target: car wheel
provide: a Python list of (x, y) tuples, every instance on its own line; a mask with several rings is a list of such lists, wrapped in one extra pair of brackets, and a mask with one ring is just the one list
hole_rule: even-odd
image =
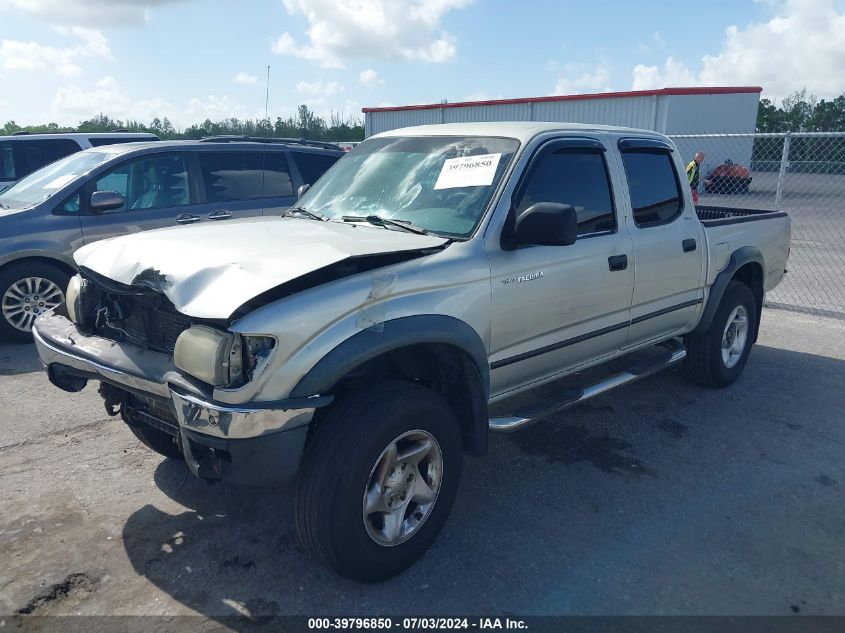
[(758, 317), (756, 303), (753, 293), (747, 285), (732, 280), (728, 286), (710, 325), (705, 332), (691, 334), (686, 337), (687, 353), (685, 364), (690, 377), (700, 383), (713, 387), (723, 387), (731, 384), (739, 377), (748, 359), (757, 327)]
[(8, 266), (0, 272), (0, 305), (2, 309), (2, 316), (0, 320), (0, 339), (13, 342), (26, 342), (31, 340), (32, 324), (39, 315), (64, 303), (69, 276), (65, 272), (54, 266), (43, 262), (27, 262)]
[(300, 538), (308, 549), (343, 576), (370, 582), (386, 579), (406, 569), (425, 552), (445, 523), (456, 495), (462, 467), (462, 445), (459, 423), (449, 405), (437, 394), (419, 385), (400, 381), (388, 381), (361, 389), (340, 400), (317, 425), (309, 441), (301, 470), (297, 496), (296, 521)]

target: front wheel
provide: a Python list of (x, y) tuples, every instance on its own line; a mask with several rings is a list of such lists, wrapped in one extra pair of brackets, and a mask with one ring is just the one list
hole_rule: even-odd
[(751, 349), (759, 318), (756, 301), (750, 288), (744, 284), (732, 280), (726, 289), (710, 325), (705, 332), (691, 334), (686, 337), (687, 355), (685, 363), (689, 375), (694, 381), (713, 387), (723, 387), (732, 383), (738, 378), (746, 363)]
[(386, 579), (406, 569), (425, 552), (445, 523), (456, 495), (462, 467), (462, 445), (459, 424), (449, 405), (438, 394), (418, 385), (397, 380), (369, 386), (342, 399), (318, 425), (309, 441), (300, 476), (296, 514), (298, 533), (306, 547), (343, 576), (371, 582)]
[(0, 303), (2, 310), (0, 317), (0, 339), (12, 342), (26, 342), (31, 340), (32, 325), (39, 315), (64, 303), (69, 277), (65, 272), (54, 266), (43, 262), (34, 261), (12, 264), (0, 272)]

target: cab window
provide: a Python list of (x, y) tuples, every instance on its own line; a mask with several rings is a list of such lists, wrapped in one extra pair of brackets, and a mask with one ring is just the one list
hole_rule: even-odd
[(533, 165), (528, 182), (516, 210), (517, 217), (529, 207), (537, 202), (550, 202), (570, 205), (576, 209), (579, 236), (615, 231), (616, 223), (609, 179), (603, 154), (600, 150), (564, 148), (546, 155)]
[(670, 153), (663, 151), (629, 151), (621, 153), (627, 178), (634, 220), (637, 227), (645, 228), (669, 223), (679, 216), (683, 208), (680, 185)]

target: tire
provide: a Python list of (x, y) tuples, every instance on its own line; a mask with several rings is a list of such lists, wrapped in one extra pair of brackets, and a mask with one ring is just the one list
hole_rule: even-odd
[[(396, 380), (371, 385), (340, 400), (317, 425), (307, 445), (297, 492), (296, 521), (299, 536), (306, 548), (341, 575), (366, 582), (380, 581), (398, 574), (417, 560), (427, 549), (445, 524), (458, 489), (463, 459), (460, 426), (453, 411), (439, 395), (419, 385)], [(410, 464), (412, 483), (407, 485), (407, 499), (403, 494), (406, 475), (399, 457), (392, 461), (390, 447), (397, 439), (398, 456), (429, 445), (430, 451), (416, 467)], [(368, 515), (368, 502), (372, 498), (379, 509)], [(389, 513), (380, 511), (395, 501), (396, 507)], [(433, 498), (430, 505), (416, 502)], [(390, 517), (401, 515), (402, 519), (390, 522)], [(440, 456), (439, 474), (436, 458), (437, 450)], [(397, 526), (395, 540), (390, 525)], [(426, 486), (419, 484), (421, 476)]]
[[(746, 285), (732, 280), (726, 289), (710, 325), (704, 332), (690, 334), (685, 339), (687, 350), (685, 365), (689, 376), (696, 382), (712, 387), (724, 387), (733, 383), (740, 375), (748, 359), (751, 349), (759, 318), (756, 301), (750, 288)], [(743, 318), (743, 312), (745, 317), (744, 328), (744, 337), (740, 346), (741, 328), (738, 324), (733, 331), (734, 337), (728, 333), (729, 326), (738, 318)], [(726, 343), (732, 343), (730, 350), (727, 354), (723, 353)]]
[(175, 438), (167, 433), (146, 425), (138, 424), (127, 424), (129, 429), (146, 447), (163, 456), (174, 459), (183, 459), (184, 457)]
[[(66, 272), (53, 265), (36, 261), (32, 261), (9, 265), (0, 272), (0, 340), (11, 342), (27, 342), (32, 340), (31, 326), (36, 314), (50, 308), (59, 307), (64, 303), (67, 286), (70, 278)], [(27, 312), (17, 312), (20, 307)]]

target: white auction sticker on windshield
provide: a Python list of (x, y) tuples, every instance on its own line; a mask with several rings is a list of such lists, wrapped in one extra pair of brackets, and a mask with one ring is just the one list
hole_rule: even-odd
[(490, 154), (448, 159), (445, 161), (434, 188), (435, 190), (476, 186), (484, 186), (492, 184), (501, 155), (501, 153)]

